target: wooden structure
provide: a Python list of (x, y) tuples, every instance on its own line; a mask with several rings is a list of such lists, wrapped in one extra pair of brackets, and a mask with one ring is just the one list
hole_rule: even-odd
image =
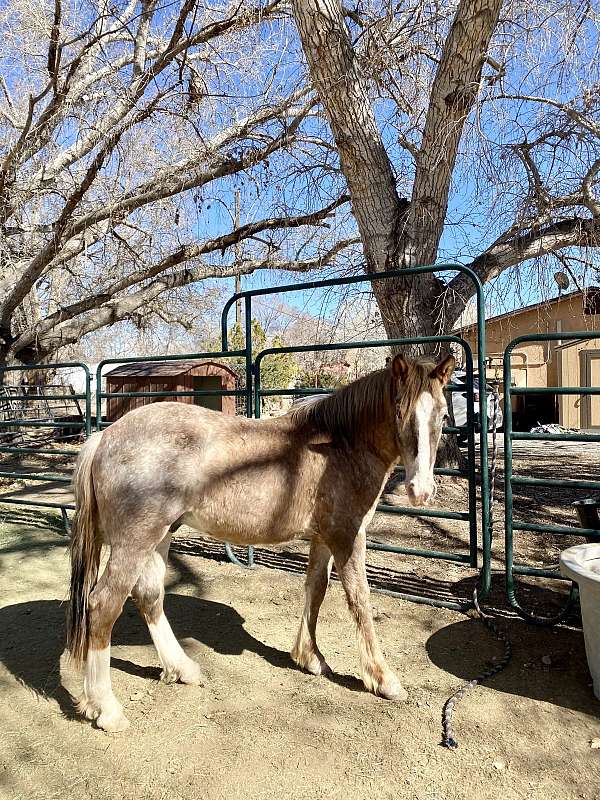
[[(233, 390), (237, 389), (237, 374), (228, 367), (218, 362), (197, 360), (174, 360), (172, 361), (136, 362), (120, 365), (106, 374), (106, 391), (110, 393), (179, 392)], [(133, 396), (127, 395), (123, 397), (111, 397), (107, 398), (106, 417), (107, 421), (115, 421), (131, 410), (153, 402), (169, 400), (202, 406), (234, 416), (236, 407), (235, 396), (209, 395), (201, 395), (182, 397), (155, 397)]]

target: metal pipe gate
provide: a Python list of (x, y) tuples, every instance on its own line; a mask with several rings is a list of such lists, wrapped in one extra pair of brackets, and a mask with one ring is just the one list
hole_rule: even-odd
[[(0, 371), (4, 391), (0, 399), (0, 406), (9, 413), (23, 412), (23, 418), (0, 419), (0, 434), (15, 428), (20, 432), (29, 428), (37, 431), (44, 429), (57, 431), (61, 440), (60, 431), (77, 430), (86, 437), (92, 433), (90, 373), (86, 364), (79, 362), (57, 362), (52, 364), (3, 366)], [(24, 491), (15, 489), (1, 496), (0, 503), (60, 509), (66, 530), (70, 531), (67, 511), (76, 509), (68, 495), (57, 497), (56, 487), (69, 487), (71, 479), (68, 475), (49, 472), (32, 471), (26, 466), (1, 470), (0, 477), (21, 480), (27, 484)], [(5, 372), (29, 373), (33, 371), (56, 371), (64, 368), (83, 371), (85, 389), (84, 393), (27, 393), (28, 385), (23, 383), (13, 392), (8, 393), (3, 385)], [(0, 456), (7, 455), (19, 458), (31, 456), (56, 456), (75, 459), (78, 451), (46, 446), (27, 446), (23, 444), (6, 444), (0, 441)], [(57, 401), (72, 401), (78, 403), (81, 399), (84, 403), (84, 411), (80, 422), (73, 420), (68, 421), (51, 419), (51, 403)], [(49, 417), (28, 418), (28, 404), (39, 403), (40, 399), (44, 400)]]
[(600, 541), (600, 530), (526, 522), (514, 518), (513, 486), (531, 486), (582, 489), (600, 489), (600, 481), (579, 481), (575, 479), (548, 479), (513, 475), (513, 441), (565, 441), (596, 443), (600, 441), (600, 434), (578, 433), (549, 433), (515, 432), (513, 428), (512, 397), (527, 395), (600, 395), (600, 387), (583, 386), (569, 387), (511, 387), (511, 357), (514, 349), (520, 344), (531, 342), (567, 341), (600, 339), (600, 331), (578, 331), (522, 335), (512, 340), (505, 350), (503, 360), (504, 404), (505, 535), (505, 572), (506, 592), (510, 605), (527, 621), (540, 625), (557, 623), (568, 615), (577, 597), (577, 587), (573, 582), (566, 603), (559, 613), (551, 617), (540, 617), (524, 609), (517, 599), (514, 575), (522, 575), (565, 580), (558, 571), (532, 567), (514, 562), (514, 530), (535, 533), (550, 533), (560, 536), (584, 536)]
[[(228, 314), (233, 305), (240, 300), (244, 301), (247, 371), (246, 376), (247, 406), (254, 410), (250, 416), (261, 417), (261, 398), (278, 395), (299, 396), (315, 394), (315, 389), (286, 389), (264, 390), (261, 386), (261, 368), (263, 360), (278, 354), (396, 346), (424, 343), (455, 344), (462, 347), (465, 357), (467, 389), (467, 424), (465, 428), (445, 427), (444, 433), (465, 433), (467, 437), (467, 470), (437, 469), (436, 473), (466, 478), (468, 482), (468, 509), (464, 511), (431, 510), (379, 505), (377, 509), (380, 513), (458, 520), (469, 522), (469, 553), (446, 553), (442, 551), (400, 547), (368, 542), (368, 549), (440, 559), (461, 563), (474, 567), (478, 567), (478, 531), (481, 530), (481, 547), (482, 557), (479, 593), (482, 599), (488, 594), (491, 584), (491, 549), (487, 428), (487, 397), (484, 380), (480, 381), (479, 394), (479, 431), (475, 425), (473, 378), (474, 362), (470, 345), (460, 336), (437, 336), (352, 342), (337, 342), (324, 345), (268, 348), (258, 353), (252, 364), (252, 302), (254, 298), (272, 294), (278, 294), (370, 282), (411, 275), (461, 272), (470, 278), (474, 286), (477, 309), (477, 338), (478, 342), (477, 367), (480, 376), (485, 376), (485, 317), (483, 287), (477, 275), (467, 267), (457, 264), (443, 264), (377, 273), (373, 275), (305, 282), (242, 292), (232, 296), (224, 307), (221, 320), (221, 331), (223, 350), (228, 350)], [(461, 610), (471, 606), (471, 601), (460, 602), (438, 600), (399, 592), (387, 591), (386, 593), (413, 601)], [(476, 432), (479, 436), (480, 450), (480, 518), (477, 513), (477, 497)], [(451, 383), (448, 388), (452, 392), (461, 391), (465, 388)]]
[[(468, 508), (462, 511), (404, 508), (382, 505), (377, 508), (381, 513), (458, 520), (469, 523), (469, 552), (457, 553), (370, 543), (369, 549), (440, 559), (475, 567), (479, 566), (478, 550), (481, 544), (481, 574), (479, 591), (481, 599), (489, 592), (491, 581), (491, 557), (488, 461), (487, 444), (487, 398), (485, 388), (485, 325), (483, 287), (476, 274), (460, 264), (442, 264), (348, 278), (330, 279), (248, 291), (233, 295), (223, 309), (221, 320), (222, 351), (170, 356), (150, 356), (126, 359), (106, 359), (99, 364), (96, 373), (96, 427), (98, 431), (111, 424), (102, 420), (102, 401), (114, 397), (124, 398), (130, 396), (162, 399), (186, 396), (207, 396), (226, 395), (245, 396), (247, 417), (260, 417), (262, 398), (272, 395), (293, 395), (314, 394), (315, 390), (287, 389), (264, 390), (261, 386), (261, 366), (265, 359), (282, 353), (398, 346), (418, 343), (456, 345), (463, 349), (466, 369), (467, 421), (465, 428), (447, 427), (445, 433), (464, 433), (467, 437), (467, 469), (437, 469), (438, 474), (465, 478), (468, 482)], [(355, 284), (428, 273), (466, 274), (473, 283), (477, 305), (477, 370), (481, 377), (479, 391), (479, 430), (476, 432), (473, 382), (474, 360), (470, 345), (460, 336), (446, 336), (355, 342), (337, 342), (325, 345), (265, 349), (253, 359), (252, 338), (252, 304), (254, 297)], [(237, 390), (111, 392), (102, 390), (102, 371), (109, 364), (213, 358), (225, 359), (235, 357), (245, 359), (245, 388)], [(81, 427), (86, 436), (90, 435), (93, 425), (91, 397), (91, 379), (88, 367), (80, 362), (62, 362), (55, 364), (6, 367), (2, 371), (77, 368), (84, 370), (86, 390), (84, 394), (67, 395), (85, 401), (85, 415)], [(245, 304), (245, 348), (232, 351), (228, 348), (228, 314), (233, 305), (240, 300)], [(72, 504), (41, 500), (37, 497), (19, 498), (15, 492), (0, 496), (0, 502), (60, 508), (66, 520), (66, 510), (73, 508)], [(64, 483), (70, 482), (66, 476), (46, 475), (33, 471), (17, 472), (8, 470), (0, 475), (34, 482), (59, 479)], [(447, 601), (388, 591), (393, 595), (419, 602), (462, 610), (471, 603)], [(0, 448), (0, 453), (47, 455), (76, 455), (71, 451), (65, 451), (6, 446)], [(477, 509), (477, 486), (476, 434), (479, 434), (480, 454), (479, 460), (480, 514)], [(55, 427), (61, 424), (35, 421), (23, 421), (23, 425)], [(226, 546), (229, 559), (240, 565), (231, 547)], [(15, 422), (0, 421), (0, 433)], [(450, 384), (449, 391), (464, 391), (465, 387)], [(252, 565), (253, 550), (248, 548), (248, 566)], [(22, 401), (30, 399), (23, 393)]]

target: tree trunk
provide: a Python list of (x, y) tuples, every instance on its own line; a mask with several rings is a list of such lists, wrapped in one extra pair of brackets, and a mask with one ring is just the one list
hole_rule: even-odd
[[(415, 159), (415, 177), (410, 201), (398, 197), (393, 169), (385, 148), (370, 99), (368, 82), (351, 41), (341, 0), (293, 0), (294, 15), (313, 83), (318, 92), (332, 130), (362, 241), (367, 275), (399, 267), (408, 268), (435, 262), (445, 221), (453, 170), (464, 124), (474, 105), (491, 37), (498, 23), (502, 0), (461, 0), (446, 39), (432, 85), (421, 145)], [(374, 282), (373, 288), (389, 338), (409, 338), (438, 335), (449, 331), (460, 311), (455, 302), (452, 308), (453, 318), (447, 317), (442, 284), (432, 275), (421, 275)], [(413, 343), (404, 349), (411, 355), (435, 354), (439, 349), (435, 344)]]
[[(353, 210), (362, 240), (366, 274), (372, 275), (385, 270), (431, 264), (435, 262), (446, 216), (452, 175), (464, 124), (474, 105), (491, 37), (498, 23), (502, 0), (460, 0), (452, 25), (446, 38), (430, 92), (429, 104), (420, 147), (415, 156), (415, 177), (410, 201), (398, 198), (391, 162), (385, 149), (370, 100), (367, 81), (353, 47), (346, 24), (341, 0), (293, 0), (294, 15), (312, 79), (329, 121), (351, 197)], [(432, 273), (373, 282), (373, 289), (389, 338), (411, 339), (438, 336), (450, 332), (462, 309), (460, 300), (453, 296), (451, 306), (445, 302), (445, 287)], [(410, 356), (439, 356), (445, 348), (438, 343), (412, 342), (401, 347)], [(460, 463), (460, 453), (454, 436), (440, 449), (441, 463)]]
[[(403, 276), (396, 278), (373, 282), (373, 289), (387, 334), (389, 338), (413, 339), (418, 337), (437, 336), (446, 332), (442, 305), (435, 300), (441, 296), (441, 285), (432, 273), (414, 276)], [(440, 355), (443, 348), (437, 343), (416, 342), (402, 347), (402, 351), (413, 357), (417, 357), (425, 355), (435, 357)], [(399, 264), (390, 264), (390, 268), (398, 268)]]

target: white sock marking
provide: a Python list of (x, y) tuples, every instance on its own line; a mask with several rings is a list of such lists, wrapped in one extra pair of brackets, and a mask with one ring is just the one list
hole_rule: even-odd
[(148, 623), (148, 627), (154, 644), (158, 653), (159, 658), (164, 668), (168, 670), (176, 668), (188, 661), (188, 657), (183, 650), (176, 638), (164, 613), (162, 613), (156, 623)]
[(89, 650), (87, 654), (84, 682), (84, 691), (87, 698), (100, 704), (108, 700), (113, 698), (110, 675), (110, 646), (100, 650)]

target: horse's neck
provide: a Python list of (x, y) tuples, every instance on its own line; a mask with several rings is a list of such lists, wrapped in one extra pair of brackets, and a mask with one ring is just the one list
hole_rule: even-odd
[(369, 432), (369, 436), (361, 441), (360, 446), (368, 448), (381, 462), (383, 471), (388, 472), (398, 461), (400, 454), (396, 430), (395, 418), (387, 419), (377, 425)]

